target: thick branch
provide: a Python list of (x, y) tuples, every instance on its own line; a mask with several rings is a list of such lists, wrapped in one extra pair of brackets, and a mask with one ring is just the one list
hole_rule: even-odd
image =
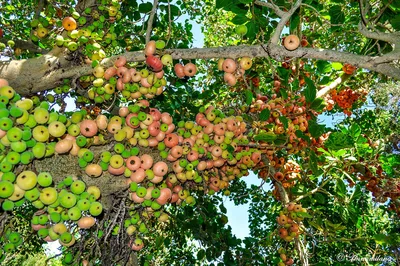
[(394, 33), (387, 33), (375, 31), (374, 32), (370, 31), (360, 22), (358, 25), (358, 29), (361, 34), (368, 38), (373, 39), (379, 40), (391, 43), (396, 45), (396, 46), (400, 45), (400, 36)]
[[(400, 80), (400, 69), (395, 67), (390, 63), (399, 60), (400, 56), (400, 51), (394, 51), (388, 54), (376, 57), (354, 54), (331, 50), (301, 47), (293, 51), (288, 51), (282, 46), (271, 43), (266, 46), (259, 45), (247, 46), (237, 46), (210, 48), (174, 49), (164, 51), (171, 54), (174, 59), (206, 59), (226, 57), (235, 58), (239, 58), (244, 56), (259, 57), (271, 57), (281, 62), (285, 57), (292, 57), (324, 60), (335, 62), (349, 63), (357, 67), (368, 69), (385, 75)], [(77, 77), (90, 74), (92, 70), (91, 66), (65, 60), (62, 54), (58, 57), (50, 55), (46, 55), (36, 58), (24, 60), (15, 60), (8, 62), (0, 62), (0, 77), (7, 79), (16, 90), (23, 95), (28, 95), (32, 93), (42, 91), (53, 88), (61, 84), (63, 79)], [(129, 62), (142, 61), (146, 60), (143, 52), (129, 52), (123, 54)], [(101, 64), (107, 67), (112, 66), (118, 56), (113, 56), (102, 61)]]

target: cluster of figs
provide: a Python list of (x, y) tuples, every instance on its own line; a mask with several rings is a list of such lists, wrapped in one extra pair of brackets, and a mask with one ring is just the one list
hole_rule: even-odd
[[(288, 242), (290, 242), (299, 237), (302, 232), (301, 225), (301, 221), (305, 218), (309, 218), (311, 217), (307, 212), (306, 208), (303, 208), (301, 204), (297, 204), (293, 202), (289, 202), (277, 218), (278, 227), (278, 233), (280, 238)], [(281, 248), (278, 251), (280, 255), (280, 261), (277, 266), (292, 265), (294, 262), (293, 258), (290, 257), (287, 249)]]
[[(111, 67), (105, 69), (102, 65), (98, 64), (93, 68), (93, 75), (84, 76), (79, 80), (84, 83), (90, 82), (91, 86), (88, 92), (88, 98), (97, 103), (101, 103), (110, 100), (118, 92), (122, 97), (128, 101), (144, 98), (151, 99), (162, 94), (164, 86), (168, 83), (164, 77), (164, 71), (162, 67), (172, 65), (173, 61), (171, 54), (165, 54), (161, 56), (157, 55), (157, 49), (163, 49), (165, 46), (165, 42), (161, 40), (157, 41), (152, 40), (147, 43), (144, 52), (146, 57), (145, 66), (140, 68), (136, 67), (130, 67), (125, 56), (119, 56)], [(195, 74), (196, 70), (190, 69), (191, 76)]]
[[(144, 246), (140, 236), (148, 232), (147, 218), (154, 217), (160, 222), (168, 220), (168, 216), (163, 210), (163, 205), (170, 203), (193, 205), (196, 201), (195, 196), (190, 193), (194, 190), (203, 190), (211, 194), (228, 187), (230, 181), (248, 174), (248, 170), (260, 162), (262, 154), (257, 150), (246, 146), (250, 143), (245, 134), (246, 124), (240, 116), (226, 115), (221, 111), (212, 107), (201, 108), (194, 121), (181, 121), (174, 124), (171, 115), (149, 107), (148, 100), (140, 100), (120, 108), (118, 115), (108, 116), (101, 114), (93, 118), (83, 110), (75, 111), (69, 117), (50, 110), (48, 103), (23, 99), (4, 80), (0, 89), (1, 107), (0, 129), (2, 153), (0, 191), (0, 200), (5, 211), (11, 211), (14, 206), (21, 206), (28, 201), (39, 210), (32, 219), (32, 225), (40, 237), (48, 241), (58, 240), (65, 246), (75, 242), (71, 230), (75, 228), (90, 228), (95, 222), (93, 217), (101, 214), (102, 206), (98, 200), (101, 191), (92, 187), (87, 188), (82, 180), (70, 177), (58, 184), (54, 184), (50, 173), (38, 173), (28, 170), (19, 173), (17, 166), (23, 164), (28, 166), (33, 160), (58, 155), (71, 155), (77, 157), (77, 162), (82, 169), (82, 173), (94, 178), (100, 178), (104, 172), (116, 176), (125, 176), (126, 185), (130, 188), (129, 199), (133, 207), (141, 204), (142, 208), (130, 212), (130, 217), (125, 224), (127, 234), (136, 236), (130, 245), (136, 250)], [(98, 145), (111, 147), (107, 150), (94, 149)]]
[[(77, 136), (67, 136), (56, 144), (56, 151), (61, 154), (68, 153), (78, 156), (78, 162), (87, 175), (98, 179), (105, 171), (115, 176), (125, 176), (126, 183), (130, 190), (129, 198), (132, 202), (132, 206), (143, 206), (139, 209), (135, 208), (129, 213), (130, 218), (125, 221), (126, 232), (130, 235), (136, 235), (135, 244), (129, 243), (134, 250), (140, 250), (144, 245), (142, 238), (148, 231), (149, 223), (145, 222), (152, 216), (160, 222), (168, 220), (168, 216), (163, 210), (163, 206), (169, 203), (194, 205), (196, 201), (195, 196), (191, 195), (191, 190), (204, 190), (211, 194), (215, 192), (228, 187), (230, 181), (248, 174), (248, 170), (260, 162), (261, 154), (258, 150), (245, 147), (250, 142), (245, 135), (246, 125), (240, 116), (227, 116), (222, 112), (212, 107), (202, 108), (196, 117), (195, 121), (180, 121), (175, 126), (169, 113), (161, 113), (157, 108), (150, 108), (147, 100), (142, 100), (119, 109), (119, 115), (108, 118), (104, 115), (99, 115), (94, 120), (89, 118), (83, 119), (78, 123), (80, 132)], [(94, 145), (101, 145), (107, 143), (112, 143), (111, 149), (96, 153), (89, 148)], [(58, 146), (66, 147), (62, 152)], [(116, 232), (121, 228), (115, 227)]]

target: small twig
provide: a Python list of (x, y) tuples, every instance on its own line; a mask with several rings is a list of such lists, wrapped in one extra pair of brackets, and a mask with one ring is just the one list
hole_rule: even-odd
[(155, 15), (157, 10), (158, 2), (158, 0), (154, 0), (152, 9), (150, 13), (147, 25), (146, 36), (146, 42), (147, 44), (150, 40), (152, 31), (152, 27), (154, 20)]
[(325, 180), (322, 184), (321, 182), (321, 185), (305, 194), (300, 196), (293, 200), (293, 202), (297, 202), (300, 201), (305, 198), (312, 195), (317, 192), (322, 190), (322, 188), (331, 180), (329, 179)]
[(378, 21), (382, 15), (391, 4), (392, 4), (393, 0), (389, 0), (387, 4), (382, 8), (381, 7), (380, 11), (377, 15), (374, 21), (374, 23), (377, 23)]
[(170, 1), (168, 0), (168, 28), (167, 39), (166, 44), (167, 46), (171, 38), (172, 22), (171, 16), (171, 12)]

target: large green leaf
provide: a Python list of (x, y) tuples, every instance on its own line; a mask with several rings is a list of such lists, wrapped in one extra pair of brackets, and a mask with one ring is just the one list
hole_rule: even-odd
[(318, 60), (317, 63), (317, 70), (321, 73), (327, 73), (332, 71), (332, 64), (330, 62), (321, 60)]
[(237, 15), (232, 19), (232, 23), (234, 23), (236, 25), (241, 25), (247, 22), (248, 20), (248, 18), (244, 15)]
[(299, 25), (300, 21), (300, 17), (298, 13), (297, 12), (291, 17), (290, 24), (290, 32), (292, 32), (297, 29), (297, 28)]
[(232, 5), (234, 4), (233, 0), (216, 0), (216, 6), (217, 10), (219, 8), (228, 8)]
[(321, 112), (324, 108), (326, 105), (325, 101), (323, 101), (325, 100), (321, 98), (317, 98), (311, 103), (310, 108), (318, 112)]
[(333, 150), (341, 150), (339, 149), (354, 147), (354, 144), (351, 137), (347, 134), (345, 134), (341, 132), (334, 132), (330, 134), (328, 139), (325, 142), (325, 147), (326, 147)]
[(319, 138), (325, 131), (325, 126), (323, 125), (318, 124), (316, 120), (311, 120), (307, 123), (309, 124), (309, 128), (308, 129), (310, 133), (313, 138)]
[(253, 98), (253, 94), (250, 90), (246, 90), (245, 93), (246, 100), (246, 104), (249, 105), (252, 103)]
[(261, 111), (260, 116), (260, 121), (267, 121), (270, 117), (270, 111), (269, 109), (265, 109)]
[(357, 139), (359, 137), (361, 133), (361, 129), (359, 125), (357, 124), (353, 124), (350, 128), (350, 133), (353, 139)]
[(248, 29), (248, 31), (246, 35), (249, 39), (253, 39), (257, 36), (256, 35), (259, 31), (259, 26), (256, 22), (252, 20), (253, 21), (248, 22), (246, 25)]
[(280, 123), (281, 121), (285, 129), (289, 128), (288, 127), (288, 121), (287, 117), (283, 116), (281, 116), (279, 117)]
[(151, 11), (153, 6), (151, 3), (147, 2), (148, 3), (142, 3), (138, 6), (140, 7), (138, 8), (140, 13), (147, 13)]
[(314, 151), (311, 151), (310, 154), (310, 167), (313, 173), (316, 174), (317, 174), (318, 170), (318, 160), (317, 156)]
[(377, 244), (382, 245), (387, 243), (388, 241), (388, 237), (384, 234), (377, 234), (373, 236), (373, 238)]
[(400, 31), (400, 14), (397, 15), (392, 19), (390, 21), (392, 25), (393, 28), (399, 31)]
[(342, 10), (342, 6), (337, 5), (333, 5), (329, 10), (329, 12), (331, 24), (336, 24), (336, 25), (331, 28), (338, 29), (340, 28), (337, 24), (343, 24), (345, 21), (345, 15), (343, 11)]
[(314, 101), (316, 97), (317, 91), (316, 87), (314, 83), (310, 78), (306, 77), (305, 76), (305, 80), (307, 85), (305, 91), (306, 102), (309, 103), (313, 102)]
[(266, 132), (268, 133), (261, 133), (255, 136), (254, 139), (254, 140), (259, 141), (271, 142), (277, 139), (277, 137), (275, 133), (271, 132)]
[(338, 178), (336, 181), (336, 186), (335, 191), (337, 195), (341, 197), (345, 197), (346, 193), (347, 189), (346, 191), (346, 186), (342, 179)]

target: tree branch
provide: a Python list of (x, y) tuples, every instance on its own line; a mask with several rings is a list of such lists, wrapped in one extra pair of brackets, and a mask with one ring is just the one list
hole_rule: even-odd
[(150, 40), (152, 31), (152, 27), (154, 20), (155, 15), (157, 10), (158, 2), (158, 0), (154, 0), (152, 9), (150, 13), (147, 25), (146, 36), (146, 42), (147, 44)]
[(283, 17), (284, 16), (286, 12), (282, 11), (278, 6), (271, 2), (272, 3), (268, 2), (256, 1), (253, 3), (256, 5), (267, 7), (273, 10), (279, 17)]
[(270, 40), (270, 43), (277, 45), (279, 42), (281, 34), (286, 24), (295, 11), (299, 8), (302, 2), (302, 0), (297, 0), (297, 1), (288, 12), (284, 12), (284, 14), (279, 22), (273, 35)]
[(361, 34), (368, 38), (373, 39), (379, 40), (391, 43), (397, 45), (395, 46), (400, 46), (400, 36), (399, 36), (394, 33), (387, 33), (374, 31), (374, 32), (367, 30), (367, 28), (360, 22), (358, 25), (358, 29)]
[[(380, 56), (375, 57), (364, 55), (358, 55), (340, 51), (300, 47), (293, 51), (288, 51), (282, 46), (270, 42), (268, 45), (236, 46), (209, 48), (173, 49), (168, 49), (164, 52), (171, 54), (174, 59), (206, 59), (227, 57), (234, 58), (239, 58), (244, 56), (259, 57), (267, 57), (269, 56), (278, 61), (282, 61), (285, 57), (315, 59), (336, 62), (348, 63), (360, 68), (368, 69), (396, 79), (400, 80), (400, 69), (391, 62), (397, 62), (400, 57), (400, 51), (396, 51)], [(79, 76), (87, 75), (92, 73), (92, 67), (88, 65), (66, 60), (62, 54), (56, 56), (46, 55), (36, 58), (21, 60), (15, 60), (7, 62), (0, 62), (0, 76), (9, 81), (11, 85), (22, 95), (27, 95), (53, 88), (62, 84), (63, 79)], [(145, 60), (145, 54), (141, 51), (136, 52), (129, 52), (105, 59), (100, 63), (106, 67), (111, 67), (120, 55), (127, 57), (127, 62), (137, 62)], [(35, 68), (35, 74), (31, 71)]]
[(317, 98), (320, 98), (324, 96), (330, 92), (332, 90), (336, 88), (341, 84), (343, 83), (351, 77), (353, 75), (345, 74), (345, 73), (339, 77), (330, 84), (329, 85), (324, 87), (317, 92)]
[[(13, 40), (15, 43), (15, 48), (20, 48), (24, 50), (27, 50), (33, 53), (35, 53), (44, 54), (48, 52), (48, 50), (44, 49), (41, 48), (36, 45), (30, 41), (26, 41), (17, 39), (13, 39)], [(0, 38), (0, 42), (7, 43), (8, 39), (4, 38)]]

